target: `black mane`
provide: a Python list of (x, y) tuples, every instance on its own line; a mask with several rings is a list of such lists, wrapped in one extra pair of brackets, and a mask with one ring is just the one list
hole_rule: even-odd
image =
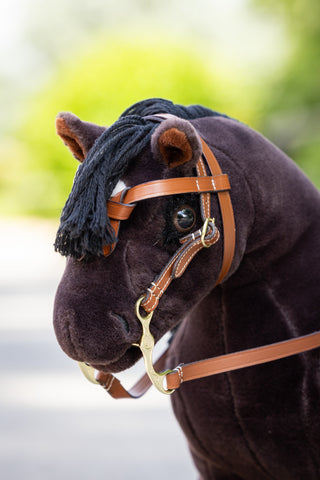
[(110, 244), (115, 241), (115, 235), (108, 216), (106, 205), (116, 184), (123, 175), (131, 159), (137, 156), (148, 143), (157, 124), (150, 119), (144, 118), (158, 113), (168, 113), (187, 120), (211, 116), (226, 116), (199, 105), (188, 106), (176, 105), (169, 101), (155, 98), (142, 101), (137, 103), (125, 110), (118, 120), (97, 139), (84, 161), (78, 168), (71, 192), (61, 214), (60, 223), (54, 246), (56, 251), (65, 256), (71, 256), (79, 258), (85, 255), (103, 255), (103, 245)]

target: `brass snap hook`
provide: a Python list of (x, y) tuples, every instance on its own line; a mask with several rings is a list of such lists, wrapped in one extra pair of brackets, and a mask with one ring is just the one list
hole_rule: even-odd
[(135, 312), (137, 317), (141, 323), (143, 331), (139, 344), (133, 344), (139, 347), (142, 353), (145, 365), (146, 371), (150, 379), (153, 384), (161, 393), (167, 394), (172, 394), (175, 390), (166, 389), (163, 384), (166, 375), (172, 372), (172, 370), (167, 370), (160, 373), (156, 372), (153, 366), (153, 360), (152, 356), (155, 343), (154, 338), (151, 333), (149, 327), (153, 314), (153, 312), (148, 313), (146, 316), (142, 316), (140, 312), (140, 308), (141, 304), (145, 297), (143, 294), (137, 301), (135, 305)]
[(208, 248), (212, 245), (206, 243), (205, 238), (208, 232), (209, 223), (210, 224), (212, 224), (214, 228), (215, 224), (215, 219), (213, 218), (207, 218), (204, 223), (201, 232), (201, 240), (203, 247)]

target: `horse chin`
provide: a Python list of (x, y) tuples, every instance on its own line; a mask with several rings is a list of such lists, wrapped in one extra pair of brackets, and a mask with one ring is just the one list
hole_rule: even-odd
[(102, 371), (106, 373), (118, 373), (123, 371), (133, 366), (141, 357), (141, 353), (139, 349), (134, 346), (130, 346), (126, 352), (122, 356), (116, 360), (105, 363), (101, 362), (102, 363), (92, 363), (90, 364), (94, 369)]

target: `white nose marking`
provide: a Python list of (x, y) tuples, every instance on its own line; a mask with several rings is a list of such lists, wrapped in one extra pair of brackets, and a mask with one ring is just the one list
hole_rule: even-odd
[(116, 195), (116, 194), (120, 192), (124, 189), (126, 188), (126, 184), (121, 180), (120, 179), (112, 192), (111, 197)]

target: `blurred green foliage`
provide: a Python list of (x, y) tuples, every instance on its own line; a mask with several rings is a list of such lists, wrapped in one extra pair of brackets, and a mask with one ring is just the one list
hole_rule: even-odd
[(319, 0), (251, 0), (251, 5), (270, 18), (270, 22), (281, 22), (289, 45), (287, 58), (282, 67), (270, 72), (237, 71), (213, 53), (204, 52), (200, 45), (190, 35), (190, 42), (171, 40), (168, 32), (164, 35), (139, 38), (139, 33), (127, 38), (119, 35), (98, 36), (93, 43), (78, 46), (66, 61), (56, 66), (45, 87), (22, 104), (20, 125), (0, 143), (0, 214), (25, 214), (58, 217), (70, 190), (77, 164), (55, 133), (54, 118), (59, 111), (71, 111), (84, 120), (103, 125), (112, 124), (129, 105), (146, 98), (161, 97), (186, 105), (197, 103), (228, 114), (259, 130), (286, 152), (303, 168), (316, 185), (320, 187), (320, 161), (319, 157), (320, 137), (320, 4)]
[(320, 49), (320, 0), (254, 0), (253, 3), (259, 7), (272, 20), (282, 21), (284, 27), (291, 52), (287, 61), (279, 72), (265, 88), (264, 103), (264, 117), (259, 126), (264, 133), (297, 162), (318, 187), (320, 187)]
[[(163, 39), (156, 43), (118, 41), (110, 38), (99, 38), (94, 45), (87, 46), (84, 51), (58, 67), (54, 76), (48, 83), (44, 89), (32, 97), (25, 109), (22, 125), (11, 140), (1, 146), (2, 169), (1, 202), (2, 213), (18, 213), (58, 217), (70, 190), (77, 164), (55, 133), (54, 121), (58, 111), (71, 111), (84, 120), (103, 125), (112, 124), (129, 105), (146, 98), (160, 97), (169, 99), (176, 103), (187, 104), (201, 104), (220, 111), (227, 111), (231, 115), (249, 120), (251, 116), (250, 105), (241, 93), (241, 84), (236, 88), (231, 84), (229, 77), (221, 72), (217, 75), (207, 66), (205, 61), (191, 45), (179, 46)], [(231, 94), (225, 95), (229, 82)]]

